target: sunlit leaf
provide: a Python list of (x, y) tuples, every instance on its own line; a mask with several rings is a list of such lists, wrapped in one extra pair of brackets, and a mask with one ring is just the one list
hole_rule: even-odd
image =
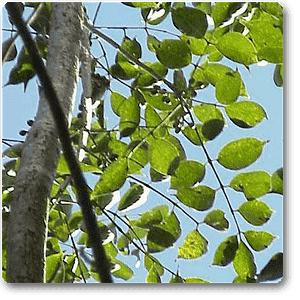
[(264, 250), (266, 248), (270, 245), (275, 238), (272, 234), (266, 231), (259, 231), (249, 230), (245, 232), (244, 231), (245, 238), (246, 236), (247, 241), (253, 250), (258, 251)]
[(112, 275), (118, 278), (120, 278), (124, 280), (128, 280), (134, 276), (134, 273), (126, 264), (119, 260), (116, 259), (112, 261), (114, 264), (115, 265), (113, 270), (112, 271)]
[(179, 189), (188, 187), (192, 187), (195, 183), (200, 182), (201, 182), (204, 177), (205, 173), (205, 166), (201, 163), (196, 161), (188, 160), (181, 160), (177, 168), (171, 177), (171, 188), (179, 190)]
[(205, 39), (203, 38), (197, 38), (185, 35), (186, 34), (182, 34), (180, 37), (181, 40), (188, 42), (192, 53), (199, 56), (204, 54), (207, 47), (207, 43)]
[(240, 276), (253, 278), (256, 273), (256, 266), (254, 262), (254, 258), (253, 255), (243, 241), (240, 241), (235, 256), (233, 260), (233, 266), (236, 273)]
[(275, 171), (272, 175), (271, 179), (272, 185), (272, 192), (280, 194), (283, 194), (283, 168), (279, 168), (279, 169)]
[(148, 254), (144, 256), (144, 265), (147, 270), (150, 271), (151, 268), (154, 267), (158, 273), (159, 276), (162, 276), (164, 273), (164, 269), (158, 260), (158, 259), (151, 255), (152, 254)]
[(200, 211), (204, 211), (208, 209), (213, 205), (215, 197), (215, 190), (207, 186), (203, 185), (192, 188), (183, 188), (177, 191), (176, 197), (184, 204), (190, 207)]
[(122, 158), (117, 160), (113, 162), (106, 168), (104, 172), (101, 176), (99, 181), (96, 184), (93, 191), (92, 190), (91, 197), (92, 199), (97, 197), (98, 196), (118, 190), (124, 184), (127, 177), (128, 162), (126, 158)]
[(147, 105), (145, 111), (145, 116), (146, 126), (150, 129), (152, 130), (160, 126), (159, 128), (154, 131), (153, 132), (153, 136), (156, 137), (163, 137), (166, 135), (167, 131), (167, 129), (165, 125), (161, 126), (162, 120), (160, 116), (151, 105)]
[(223, 75), (217, 82), (215, 86), (215, 92), (216, 98), (220, 103), (225, 104), (229, 104), (237, 100), (237, 99), (240, 94), (241, 86), (242, 82), (241, 77), (238, 71), (234, 71), (232, 72), (228, 72)]
[(266, 223), (270, 218), (273, 212), (273, 211), (265, 202), (258, 200), (251, 200), (253, 201), (248, 201), (243, 203), (238, 209), (239, 213), (243, 216), (245, 220), (251, 224), (256, 226), (260, 226)]
[(179, 152), (175, 146), (171, 143), (165, 139), (157, 138), (150, 145), (150, 150), (149, 154), (150, 164), (152, 168), (159, 172), (163, 174), (169, 174), (170, 169), (171, 165), (175, 162), (179, 163)]
[(218, 209), (215, 209), (207, 214), (204, 220), (205, 223), (210, 226), (218, 230), (219, 230), (223, 231), (228, 229), (229, 227), (229, 223), (227, 219), (224, 217), (225, 213), (222, 211)]
[(217, 159), (220, 164), (224, 167), (228, 169), (234, 170), (238, 170), (246, 167), (250, 165), (256, 161), (260, 156), (262, 152), (263, 148), (267, 141), (262, 141), (256, 138), (252, 137), (246, 137), (227, 143), (220, 151)]
[(187, 44), (183, 41), (181, 40), (165, 39), (167, 40), (163, 40), (156, 50), (156, 54), (159, 61), (164, 65), (169, 68), (174, 69), (178, 69), (187, 66), (191, 63), (192, 59), (192, 55), (190, 49)]
[(236, 234), (235, 236), (231, 236), (227, 237), (223, 242), (222, 241), (216, 250), (214, 256), (212, 265), (224, 266), (229, 265), (227, 264), (231, 263), (235, 256), (236, 252), (238, 248), (238, 242)]
[(155, 267), (153, 265), (150, 270), (148, 272), (146, 279), (146, 283), (161, 283), (161, 279)]
[(209, 281), (205, 280), (201, 278), (193, 277), (187, 277), (189, 278), (184, 278), (184, 282), (187, 283), (212, 283)]
[(225, 56), (233, 61), (243, 64), (247, 66), (257, 62), (257, 52), (252, 42), (245, 36), (238, 32), (229, 32), (221, 37), (216, 45), (217, 49)]
[[(141, 46), (138, 41), (134, 38), (135, 39), (130, 39), (129, 37), (125, 36), (122, 42), (121, 47), (123, 49), (128, 53), (137, 59), (141, 58), (142, 53), (142, 49)], [(116, 59), (116, 63), (125, 62), (123, 61), (128, 62), (128, 60), (123, 54), (119, 52), (117, 55)]]
[(229, 185), (232, 188), (237, 191), (243, 192), (248, 200), (250, 200), (261, 197), (262, 196), (269, 192), (271, 188), (271, 178), (269, 174), (267, 172), (263, 171), (252, 171), (254, 172), (242, 173), (241, 173), (235, 176), (231, 181)]
[(207, 252), (208, 248), (208, 241), (202, 236), (198, 230), (192, 230), (185, 238), (183, 242), (183, 245), (178, 247), (178, 258), (191, 259), (195, 259), (200, 257)]
[(267, 117), (266, 113), (262, 107), (258, 104), (254, 102), (250, 101), (240, 101), (231, 104), (227, 106), (226, 107), (225, 109), (228, 116), (234, 124), (235, 124), (240, 127), (245, 128), (250, 128), (255, 126), (260, 123), (263, 119), (263, 118)]

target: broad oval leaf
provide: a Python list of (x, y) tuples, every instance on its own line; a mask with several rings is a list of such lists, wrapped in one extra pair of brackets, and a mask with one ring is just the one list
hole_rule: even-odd
[(204, 177), (205, 173), (205, 165), (197, 161), (189, 160), (181, 160), (177, 168), (171, 177), (171, 189), (176, 189), (178, 190), (182, 188), (192, 187), (195, 183), (200, 182), (201, 182)]
[(208, 249), (208, 241), (201, 234), (198, 230), (192, 230), (185, 238), (182, 246), (179, 246), (178, 251), (178, 258), (191, 259), (195, 259), (200, 257), (206, 253)]
[(283, 168), (279, 168), (273, 173), (271, 178), (272, 186), (272, 192), (280, 194), (283, 194)]
[(229, 72), (233, 72), (233, 70), (229, 67), (225, 65), (219, 63), (215, 63), (214, 62), (210, 63), (204, 63), (202, 66), (203, 71), (205, 76), (209, 83), (215, 86), (220, 79), (227, 73)]
[(215, 92), (216, 98), (220, 103), (225, 104), (229, 104), (237, 100), (237, 99), (240, 94), (241, 87), (242, 83), (241, 77), (238, 71), (235, 71), (231, 72), (226, 72), (217, 82), (215, 86)]
[(119, 93), (115, 91), (112, 91), (111, 94), (111, 106), (114, 113), (118, 116), (120, 116), (120, 110), (122, 107), (123, 102), (126, 100), (126, 97), (125, 97)]
[(149, 51), (154, 52), (156, 52), (156, 48), (159, 46), (160, 42), (160, 40), (159, 40), (154, 36), (149, 34), (148, 36), (147, 34), (147, 44)]
[(272, 256), (272, 257), (257, 277), (258, 281), (261, 282), (270, 281), (278, 279), (282, 277), (283, 277), (283, 252), (279, 252)]
[(259, 60), (265, 60), (272, 63), (283, 63), (283, 34), (281, 30), (277, 25), (272, 22), (259, 19), (260, 20), (252, 20), (244, 24), (249, 28), (249, 33), (256, 47), (258, 54)]
[(279, 65), (276, 65), (274, 72), (273, 79), (277, 87), (282, 87), (283, 85), (283, 65), (281, 64), (277, 64)]
[(157, 7), (147, 8), (142, 8), (142, 11), (141, 9), (142, 16), (145, 22), (152, 25), (157, 25), (163, 21), (167, 16), (169, 12), (171, 3), (169, 2), (155, 2), (157, 3)]
[(238, 32), (229, 32), (222, 36), (218, 41), (216, 45), (217, 49), (225, 56), (235, 62), (240, 63), (247, 66), (252, 64), (257, 63), (257, 52), (255, 47), (251, 41), (245, 36)]
[(237, 191), (243, 192), (248, 200), (250, 200), (258, 198), (264, 195), (270, 191), (271, 187), (271, 177), (267, 172), (263, 171), (252, 171), (254, 172), (242, 173), (241, 173), (235, 176), (231, 181), (229, 185), (232, 188)]
[[(205, 51), (207, 47), (207, 43), (205, 39), (203, 38), (197, 38), (185, 35), (186, 34), (184, 34), (180, 36), (180, 38), (181, 40), (186, 41), (188, 42), (192, 53), (195, 55), (196, 55), (200, 56), (205, 54)], [(199, 69), (198, 67), (197, 69)]]
[(128, 163), (127, 158), (121, 158), (111, 163), (105, 170), (101, 176), (100, 180), (97, 182), (91, 194), (91, 199), (93, 199), (101, 195), (115, 191), (122, 187), (125, 182), (127, 177)]
[(152, 226), (147, 235), (147, 243), (149, 253), (160, 252), (167, 248), (172, 246), (179, 237), (181, 233), (180, 223), (177, 217), (173, 211), (169, 215), (164, 218), (162, 223)]
[(270, 245), (275, 238), (272, 234), (266, 231), (261, 231), (249, 230), (245, 232), (244, 231), (245, 238), (246, 236), (247, 241), (253, 250), (258, 251), (264, 250), (266, 248)]
[(122, 197), (119, 203), (118, 210), (121, 211), (126, 209), (136, 203), (141, 197), (144, 192), (144, 187), (136, 183), (132, 183), (131, 186)]
[(260, 156), (262, 152), (263, 147), (268, 141), (262, 141), (256, 138), (252, 137), (247, 137), (241, 139), (235, 140), (226, 144), (219, 152), (217, 160), (222, 166), (228, 169), (234, 170), (238, 170), (244, 168), (245, 168), (255, 162)]
[(121, 106), (119, 108), (120, 120), (119, 125), (119, 129), (121, 137), (125, 137), (130, 135), (134, 132), (138, 125), (140, 121), (140, 109), (139, 104), (135, 97), (131, 96), (129, 96), (126, 100), (122, 102)]
[(182, 41), (183, 40), (165, 39), (167, 40), (163, 40), (161, 44), (157, 47), (156, 52), (157, 57), (160, 62), (168, 68), (175, 69), (179, 69), (189, 65), (190, 64), (192, 60), (192, 56), (191, 51), (189, 47), (186, 42)]
[(150, 144), (149, 154), (150, 166), (154, 169), (160, 173), (165, 174), (169, 174), (171, 168), (173, 163), (177, 163), (178, 164), (180, 159), (179, 156), (180, 155), (178, 149), (170, 142), (165, 139), (158, 138), (153, 140)]
[(248, 223), (249, 223), (256, 226), (260, 226), (266, 223), (270, 218), (273, 212), (270, 208), (265, 202), (258, 200), (251, 200), (253, 201), (248, 201), (243, 203), (238, 209), (238, 211)]
[(199, 211), (203, 211), (207, 210), (212, 207), (215, 197), (215, 190), (207, 186), (203, 185), (202, 186), (198, 186), (193, 188), (183, 188), (177, 191), (176, 197), (178, 198), (180, 202), (181, 202), (187, 206), (195, 209)]
[(243, 241), (240, 241), (235, 256), (233, 260), (233, 266), (235, 271), (239, 276), (244, 277), (248, 277), (253, 278), (256, 273), (256, 266), (254, 262), (254, 258), (253, 255)]
[[(154, 130), (152, 134), (155, 137), (163, 137), (166, 135), (167, 131), (167, 129), (165, 125), (161, 126), (162, 120), (160, 116), (151, 105), (147, 105), (145, 111), (145, 119), (147, 128), (151, 129), (149, 130)], [(158, 128), (159, 125), (160, 127)]]
[(229, 227), (229, 223), (227, 219), (224, 217), (225, 213), (222, 211), (218, 209), (215, 209), (207, 214), (204, 220), (204, 223), (218, 230), (223, 231), (228, 229)]
[[(213, 105), (206, 104), (202, 104), (194, 107), (193, 110), (196, 116), (199, 120), (199, 121), (203, 123), (201, 127), (201, 131), (200, 132), (198, 127), (198, 132), (203, 142), (205, 141), (212, 140), (220, 134), (223, 129), (225, 122), (222, 111), (220, 109)], [(197, 131), (196, 134), (197, 136)]]
[(229, 265), (227, 264), (231, 263), (235, 256), (236, 252), (238, 248), (238, 242), (237, 237), (235, 234), (234, 236), (230, 236), (228, 237), (222, 242), (220, 244), (217, 248), (214, 255), (213, 261), (212, 265), (224, 266)]
[(153, 256), (149, 254), (148, 254), (144, 256), (144, 265), (147, 270), (150, 271), (151, 268), (154, 266), (160, 276), (162, 276), (164, 273), (164, 269), (158, 260), (158, 259)]
[[(142, 49), (140, 43), (134, 38), (132, 41), (129, 37), (125, 36), (122, 42), (121, 47), (123, 49), (128, 53), (137, 59), (141, 58), (142, 54)], [(119, 52), (117, 55), (116, 59), (116, 63), (125, 62), (123, 61), (128, 62), (128, 60), (123, 54)]]
[(172, 20), (174, 25), (178, 30), (187, 35), (192, 36), (196, 38), (201, 38), (205, 35), (207, 28), (208, 25), (206, 15), (203, 11), (194, 8), (183, 6), (184, 7), (179, 7), (171, 10), (172, 16)]
[(161, 279), (158, 272), (157, 271), (155, 267), (156, 266), (152, 266), (148, 272), (146, 279), (146, 283), (161, 283)]
[(225, 107), (225, 110), (228, 116), (234, 124), (235, 124), (240, 127), (245, 128), (251, 128), (255, 126), (260, 123), (263, 119), (263, 118), (267, 117), (265, 110), (258, 104), (254, 102), (250, 101), (240, 101), (231, 104)]
[(114, 258), (111, 262), (115, 265), (113, 270), (111, 271), (113, 276), (119, 278), (123, 279), (124, 280), (128, 280), (134, 276), (134, 272), (131, 269), (131, 268), (126, 265), (126, 264), (119, 260), (115, 259)]

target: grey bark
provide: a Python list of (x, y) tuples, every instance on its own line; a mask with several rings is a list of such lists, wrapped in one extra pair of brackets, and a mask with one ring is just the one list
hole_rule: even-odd
[[(34, 124), (28, 134), (21, 156), (21, 163), (17, 173), (16, 182), (14, 189), (8, 229), (7, 263), (7, 283), (31, 283), (44, 282), (44, 263), (46, 228), (47, 206), (52, 184), (55, 177), (56, 166), (60, 155), (58, 136), (49, 106), (43, 93), (41, 91), (38, 109)], [(78, 76), (82, 29), (83, 7), (81, 2), (64, 2), (60, 3), (52, 3), (52, 11), (50, 23), (50, 32), (49, 49), (47, 59), (47, 69), (51, 78), (65, 114), (70, 117), (74, 103)]]

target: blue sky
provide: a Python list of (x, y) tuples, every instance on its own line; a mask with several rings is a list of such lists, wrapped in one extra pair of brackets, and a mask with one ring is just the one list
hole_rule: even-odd
[[(206, 145), (212, 158), (217, 156), (218, 152), (225, 143), (243, 136), (254, 136), (264, 140), (270, 140), (264, 150), (262, 155), (256, 163), (244, 170), (265, 170), (271, 173), (283, 165), (283, 103), (282, 99), (283, 93), (282, 89), (275, 86), (273, 79), (274, 65), (270, 64), (265, 67), (255, 66), (250, 66), (250, 72), (240, 65), (238, 67), (246, 86), (251, 99), (263, 106), (268, 115), (268, 120), (264, 119), (262, 123), (255, 128), (247, 130), (240, 129), (228, 121), (223, 133), (214, 141)], [(212, 261), (214, 250), (226, 236), (237, 233), (233, 224), (227, 234), (220, 233), (204, 225), (200, 226), (200, 231), (209, 241), (209, 251), (200, 259), (193, 261), (175, 260), (178, 246), (182, 244), (183, 239), (190, 230), (194, 229), (194, 225), (190, 220), (182, 219), (182, 235), (173, 248), (157, 255), (158, 259), (162, 258), (165, 265), (176, 273), (178, 266), (180, 273), (183, 277), (199, 277), (216, 282), (231, 282), (235, 274), (231, 265), (225, 268), (221, 268), (209, 266)], [(2, 134), (3, 138), (24, 139), (18, 135), (19, 130), (28, 128), (26, 123), (27, 119), (33, 119), (37, 108), (38, 94), (36, 85), (37, 79), (35, 78), (29, 82), (25, 95), (23, 91), (23, 86), (7, 86), (2, 89)], [(255, 256), (257, 266), (259, 271), (274, 253), (282, 250), (282, 238), (283, 234), (282, 225), (282, 196), (274, 194), (261, 197), (275, 212), (269, 222), (262, 227), (255, 228), (269, 231), (279, 237), (272, 244), (270, 248)], [(96, 24), (98, 26), (144, 26), (139, 10), (131, 8), (118, 3), (103, 3)], [(139, 208), (128, 212), (128, 215), (136, 217), (138, 213), (160, 204), (169, 204), (151, 191), (148, 202)], [(134, 269), (135, 257), (124, 258), (124, 262), (128, 262), (136, 275), (130, 282), (144, 282), (146, 275), (144, 268)], [(188, 159), (204, 160), (201, 149), (185, 143)], [(145, 32), (141, 30), (126, 30), (127, 35), (131, 38), (135, 37), (143, 45), (145, 41)], [(216, 164), (219, 173), (225, 185), (229, 183), (234, 173), (220, 167)], [(227, 189), (232, 203), (236, 209), (244, 200), (240, 193), (233, 192)], [(105, 97), (109, 128), (117, 124), (117, 119), (111, 114), (109, 104), (109, 92)], [(214, 89), (209, 88), (199, 93), (197, 99), (210, 101), (214, 100)], [(224, 197), (218, 191), (214, 207), (228, 212)], [(123, 30), (102, 30), (120, 43), (123, 36)], [(3, 68), (2, 86), (8, 81), (8, 73), (15, 63), (7, 63)], [(117, 90), (125, 95), (129, 95), (129, 91), (114, 81), (111, 86), (112, 90)], [(173, 26), (169, 17), (160, 25), (165, 29), (179, 33)], [(203, 183), (217, 188), (216, 180), (211, 176), (206, 175)], [(105, 45), (110, 62), (114, 61), (115, 51), (111, 46)], [(87, 7), (90, 18), (95, 17), (93, 12), (98, 3), (89, 3)], [(143, 60), (155, 60), (154, 54), (144, 50)], [(188, 209), (186, 210), (201, 221), (206, 213), (193, 212)], [(169, 194), (168, 183), (154, 185)], [(250, 228), (242, 219), (238, 217), (243, 230)], [(11, 28), (8, 22), (3, 14), (3, 28)], [(236, 64), (230, 63), (224, 59), (221, 63), (228, 64), (235, 69)], [(170, 278), (169, 273), (162, 279), (167, 282)], [(8, 37), (8, 33), (4, 33), (3, 40)], [(227, 213), (228, 220), (232, 222), (231, 216)], [(176, 214), (181, 218), (181, 214), (175, 209)], [(94, 49), (100, 54), (99, 48)], [(168, 38), (164, 34), (161, 38)], [(185, 74), (190, 74), (188, 69)], [(143, 180), (149, 182), (148, 178)]]

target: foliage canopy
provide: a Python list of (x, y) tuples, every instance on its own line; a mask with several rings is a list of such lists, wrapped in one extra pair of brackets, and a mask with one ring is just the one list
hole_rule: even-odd
[[(126, 5), (140, 13), (145, 25), (146, 43), (142, 44), (124, 28), (124, 36), (120, 43), (121, 50), (115, 52), (114, 61), (107, 61), (107, 48), (101, 47), (105, 59), (95, 58), (96, 70), (106, 75), (113, 82), (119, 82), (128, 88), (127, 92), (110, 88), (110, 104), (105, 103), (112, 111), (117, 121), (117, 126), (108, 128), (98, 107), (94, 114), (81, 167), (87, 175), (98, 179), (91, 186), (90, 194), (92, 203), (99, 220), (98, 224), (104, 238), (103, 243), (115, 277), (128, 280), (134, 276), (134, 269), (126, 263), (128, 256), (135, 256), (138, 264), (142, 263), (147, 273), (145, 282), (160, 283), (163, 279), (173, 283), (186, 282), (208, 283), (207, 279), (196, 274), (184, 277), (161, 262), (159, 253), (169, 253), (174, 246), (178, 250), (173, 259), (191, 260), (200, 258), (210, 251), (214, 253), (211, 264), (222, 267), (232, 264), (235, 274), (231, 282), (242, 283), (276, 280), (282, 276), (282, 253), (276, 253), (260, 272), (254, 258), (271, 245), (276, 236), (262, 228), (272, 217), (273, 211), (263, 198), (267, 194), (283, 194), (283, 169), (273, 170), (272, 174), (264, 170), (249, 171), (244, 169), (254, 164), (266, 150), (268, 141), (248, 134), (249, 130), (254, 129), (267, 119), (267, 113), (261, 105), (251, 99), (240, 71), (264, 60), (274, 65), (274, 84), (278, 87), (283, 87), (283, 8), (276, 2), (241, 3), (219, 2), (196, 2), (192, 4), (159, 2), (127, 2), (118, 5)], [(71, 176), (65, 160), (61, 155), (51, 193), (46, 260), (46, 281), (55, 283), (85, 281), (91, 278), (99, 282), (99, 278), (94, 270), (89, 250), (90, 244), (83, 221), (82, 213), (76, 209), (71, 180), (61, 191), (62, 183)], [(24, 89), (35, 74), (25, 48), (18, 50), (15, 46), (5, 60), (16, 62), (9, 75), (7, 85), (24, 83)], [(8, 214), (14, 177), (9, 174), (17, 171), (20, 161), (19, 154), (10, 152), (12, 159), (5, 163), (2, 172), (2, 195), (4, 211)], [(47, 59), (48, 44), (44, 34), (48, 32), (51, 4), (46, 2), (42, 12), (30, 28), (37, 33), (36, 43), (43, 58)], [(75, 148), (79, 152), (81, 148), (80, 139), (84, 125), (79, 115), (73, 118), (70, 130)], [(216, 157), (211, 157), (207, 146), (214, 143), (221, 135), (228, 135), (228, 142), (219, 149)], [(215, 99), (213, 103), (200, 100), (197, 95), (209, 87), (214, 90)], [(210, 231), (202, 230), (206, 225), (221, 236), (221, 242), (215, 247), (210, 247), (211, 240)], [(205, 161), (189, 159), (188, 146), (204, 153)], [(144, 209), (142, 204), (151, 202), (155, 194), (165, 200), (164, 204)], [(228, 171), (231, 177), (227, 186), (219, 174), (220, 167)], [(242, 193), (245, 201), (237, 203), (229, 197), (233, 193)], [(230, 131), (232, 127), (240, 129), (240, 138), (230, 139)], [(162, 22), (169, 18), (173, 25), (172, 32), (165, 30)], [(204, 181), (209, 174), (216, 179), (217, 185), (208, 184)], [(11, 39), (3, 42), (3, 59), (6, 55)], [(92, 37), (92, 52), (99, 38), (95, 31)], [(24, 9), (36, 9), (38, 4), (28, 2)], [(5, 237), (4, 233), (3, 274), (5, 279)], [(152, 61), (144, 61), (145, 52), (152, 54)], [(219, 200), (227, 204), (227, 211), (219, 207)], [(163, 30), (167, 38), (161, 38), (158, 30)], [(162, 191), (164, 182), (168, 182), (167, 192)], [(141, 210), (137, 216), (133, 210), (140, 206)]]

